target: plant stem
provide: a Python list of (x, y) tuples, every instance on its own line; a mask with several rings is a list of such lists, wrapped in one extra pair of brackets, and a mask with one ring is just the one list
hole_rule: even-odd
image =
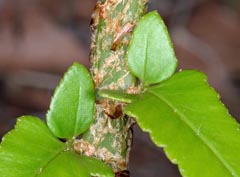
[[(92, 29), (91, 62), (92, 65), (91, 70), (92, 76), (97, 90), (101, 89), (124, 90), (127, 92), (136, 92), (136, 79), (129, 71), (126, 64), (126, 60), (125, 56), (131, 36), (131, 31), (139, 19), (145, 12), (147, 0), (98, 0), (93, 15), (91, 29)], [(128, 117), (122, 113), (122, 109), (123, 103), (115, 102), (105, 99), (97, 98), (96, 109), (96, 114), (95, 121), (90, 128), (88, 132), (85, 133), (82, 140), (76, 140), (74, 144), (75, 146), (75, 150), (89, 156), (94, 156), (100, 158), (106, 163), (110, 165), (115, 172), (126, 171), (128, 162), (132, 138), (131, 127), (133, 121)]]

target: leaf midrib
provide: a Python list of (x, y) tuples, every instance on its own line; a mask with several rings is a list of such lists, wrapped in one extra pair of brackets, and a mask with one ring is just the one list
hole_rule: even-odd
[(169, 108), (176, 111), (174, 112), (179, 116), (183, 123), (184, 123), (193, 131), (195, 136), (199, 138), (210, 150), (217, 158), (221, 163), (224, 167), (225, 168), (229, 171), (231, 176), (236, 177), (238, 177), (238, 175), (236, 171), (229, 165), (225, 159), (221, 157), (221, 153), (220, 153), (210, 144), (208, 142), (207, 138), (206, 138), (200, 134), (198, 135), (190, 121), (188, 121), (185, 115), (180, 112), (179, 111), (176, 107), (172, 104), (163, 96), (156, 94), (153, 92), (149, 90), (147, 92), (158, 99), (162, 100)]
[[(37, 177), (45, 170), (48, 165), (49, 164), (53, 161), (63, 152), (67, 152), (65, 151), (66, 149), (66, 147), (64, 147), (64, 149), (62, 149), (58, 152), (50, 159), (41, 167), (40, 167), (36, 173), (35, 177)], [(39, 170), (41, 169), (42, 169), (40, 173)]]
[(143, 75), (143, 81), (142, 81), (146, 86), (145, 80), (146, 80), (145, 76), (146, 77), (147, 64), (148, 60), (148, 47), (149, 43), (148, 45), (149, 39), (149, 35), (148, 33), (145, 41), (146, 42), (145, 53), (145, 58), (144, 62)]
[(77, 109), (76, 114), (75, 124), (73, 125), (75, 125), (74, 130), (74, 136), (76, 134), (77, 126), (78, 126), (77, 122), (79, 122), (77, 120), (79, 116), (80, 112), (79, 114), (79, 105), (81, 98), (80, 99), (81, 92), (81, 88), (82, 90), (81, 85), (81, 78), (79, 78), (79, 82), (78, 95)]

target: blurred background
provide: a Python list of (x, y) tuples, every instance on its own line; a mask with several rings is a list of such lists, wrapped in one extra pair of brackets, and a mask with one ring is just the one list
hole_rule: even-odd
[[(73, 61), (77, 61), (89, 67), (89, 58), (90, 34), (89, 25), (92, 10), (97, 0), (0, 0), (0, 137), (13, 127), (17, 117), (28, 114), (35, 115), (43, 118), (48, 108), (52, 93), (63, 73), (71, 65)], [(209, 81), (214, 88), (221, 94), (221, 99), (229, 109), (231, 114), (240, 121), (240, 0), (150, 0), (149, 6), (149, 10), (157, 10), (163, 17), (170, 31), (179, 61), (179, 69), (197, 69), (206, 73), (209, 77)], [(149, 139), (148, 135), (141, 132), (139, 128), (135, 125), (134, 129), (135, 135), (130, 165), (131, 177), (180, 177), (177, 167), (171, 164), (166, 158), (161, 149), (154, 146)]]

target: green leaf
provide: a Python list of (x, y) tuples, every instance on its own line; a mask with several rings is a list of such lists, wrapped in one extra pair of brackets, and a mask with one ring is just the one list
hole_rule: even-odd
[(60, 84), (55, 91), (54, 95), (51, 102), (50, 109), (47, 115), (47, 123), (50, 129), (57, 137), (61, 138), (65, 138), (69, 139), (82, 133), (86, 131), (89, 127), (93, 120), (94, 112), (95, 96), (93, 82), (90, 75), (85, 67), (77, 63), (69, 68)]
[(95, 158), (85, 156), (81, 156), (78, 160), (82, 167), (83, 168), (87, 170), (91, 176), (106, 177), (114, 177), (114, 174), (111, 168), (105, 164), (101, 161)]
[(96, 159), (84, 156), (82, 156), (78, 155), (73, 152), (63, 152), (57, 156), (45, 169), (39, 176), (40, 177), (55, 177), (53, 176), (60, 177), (87, 177), (92, 176), (113, 177), (114, 175), (111, 169), (106, 165), (100, 161)]
[(53, 135), (45, 124), (39, 119), (29, 116), (18, 119), (17, 124), (14, 130), (10, 131), (7, 135), (4, 136), (3, 141), (0, 147), (0, 176), (3, 177), (74, 177), (89, 177), (90, 175), (104, 177), (113, 177), (114, 175), (112, 171), (109, 167), (99, 160), (92, 158), (78, 155), (70, 151), (66, 144), (61, 142)]
[(40, 171), (43, 167), (47, 165), (50, 160), (53, 159), (61, 152), (66, 148), (66, 145), (58, 140), (49, 130), (47, 126), (39, 119), (28, 116), (18, 119), (15, 129), (11, 131), (6, 135), (3, 138), (0, 148), (0, 177), (35, 177)]
[(177, 65), (177, 60), (174, 53), (173, 46), (166, 27), (162, 19), (156, 11), (147, 14), (140, 20), (134, 30), (133, 35), (129, 47), (127, 56), (129, 69), (136, 77), (140, 78), (144, 85), (147, 85), (159, 83), (164, 80), (170, 77), (175, 72)]
[[(240, 128), (238, 123), (229, 115), (227, 110), (219, 100), (218, 94), (208, 85), (206, 76), (200, 72), (194, 71), (184, 71), (176, 74), (174, 76), (158, 85), (147, 88), (147, 91), (141, 94), (131, 103), (126, 106), (124, 110), (125, 113), (136, 118), (137, 122), (144, 131), (149, 132), (152, 139), (157, 145), (163, 147), (168, 157), (173, 163), (178, 164), (181, 174), (185, 177), (240, 177)], [(113, 99), (114, 93), (109, 92)], [(119, 94), (116, 95), (118, 100)], [(104, 95), (108, 97), (109, 94)]]

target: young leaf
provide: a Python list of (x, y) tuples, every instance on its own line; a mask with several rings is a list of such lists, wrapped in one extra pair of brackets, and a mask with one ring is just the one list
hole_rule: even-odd
[[(138, 95), (138, 99), (135, 99), (123, 109), (125, 113), (136, 118), (137, 122), (143, 130), (149, 132), (152, 139), (157, 145), (163, 147), (168, 157), (173, 163), (178, 164), (181, 174), (185, 177), (240, 177), (240, 170), (239, 166), (240, 162), (240, 128), (238, 123), (228, 114), (227, 110), (219, 100), (217, 93), (208, 85), (204, 74), (194, 71), (185, 71), (175, 74), (174, 76), (158, 85), (152, 87), (148, 87), (145, 93)], [(113, 92), (110, 92), (104, 96), (108, 96), (115, 97)], [(117, 99), (119, 98), (119, 94), (117, 94)]]
[(163, 21), (157, 12), (154, 11), (149, 13), (142, 18), (138, 23), (134, 30), (133, 35), (129, 47), (127, 56), (129, 68), (134, 75), (141, 79), (145, 86), (146, 85), (155, 84), (160, 82), (170, 77), (174, 73), (177, 66), (177, 60), (174, 53), (173, 46), (171, 41), (166, 27)]
[(82, 133), (88, 129), (92, 121), (93, 121), (95, 97), (93, 82), (90, 75), (85, 67), (77, 63), (75, 63), (66, 73), (63, 79), (60, 84), (57, 88), (55, 92), (51, 102), (50, 109), (47, 114), (47, 123), (52, 132), (59, 138), (65, 138), (69, 139)]
[(96, 159), (88, 157), (78, 155), (73, 152), (69, 151), (66, 144), (61, 142), (53, 135), (45, 124), (39, 119), (32, 117), (29, 116), (18, 119), (15, 129), (8, 133), (3, 139), (3, 141), (0, 147), (0, 177), (55, 177), (53, 176), (61, 177), (88, 177), (91, 175), (102, 177), (114, 177), (112, 170), (106, 165), (102, 162)]

